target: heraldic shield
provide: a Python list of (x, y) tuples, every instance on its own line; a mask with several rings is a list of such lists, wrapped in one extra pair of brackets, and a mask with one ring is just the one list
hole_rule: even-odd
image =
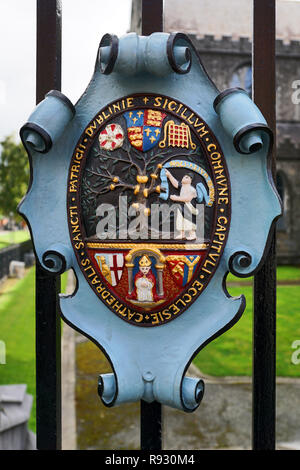
[(147, 37), (131, 33), (120, 38), (106, 34), (101, 40), (93, 78), (75, 107), (62, 93), (52, 90), (38, 106), (21, 130), (21, 137), (31, 160), (32, 184), (18, 209), (31, 226), (36, 255), (44, 269), (55, 274), (72, 268), (77, 278), (77, 290), (70, 296), (60, 295), (61, 315), (65, 321), (98, 344), (112, 363), (112, 374), (100, 374), (100, 397), (106, 406), (141, 400), (154, 401), (187, 411), (193, 411), (198, 407), (204, 392), (204, 381), (185, 375), (189, 363), (203, 346), (229, 328), (240, 318), (245, 306), (245, 297), (231, 297), (225, 288), (228, 270), (240, 277), (251, 276), (262, 265), (270, 230), (281, 212), (281, 205), (271, 177), (269, 155), (272, 144), (272, 134), (263, 116), (243, 89), (230, 89), (220, 93), (209, 78), (194, 47), (186, 35), (155, 33)]

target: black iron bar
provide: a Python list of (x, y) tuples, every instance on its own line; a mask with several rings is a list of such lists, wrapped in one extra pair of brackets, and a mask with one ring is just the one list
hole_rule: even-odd
[[(276, 382), (276, 251), (275, 230), (273, 230), (267, 256), (263, 266), (254, 278), (254, 314), (253, 337), (253, 396), (252, 427), (252, 446), (254, 450), (275, 450)], [(274, 134), (274, 142), (276, 142), (276, 99), (275, 76), (275, 7), (275, 0), (254, 0), (253, 7), (254, 11), (253, 20), (253, 94), (255, 102), (261, 110)], [(274, 143), (271, 167), (274, 179), (276, 168), (276, 151)]]
[[(37, 419), (37, 449), (42, 450), (53, 450), (61, 448), (61, 338), (60, 319), (58, 313), (58, 293), (60, 289), (60, 276), (53, 276), (44, 271), (37, 260), (36, 271), (36, 397)], [(37, 0), (37, 47), (36, 70), (36, 103), (40, 102), (48, 91), (52, 89), (60, 90), (61, 86), (61, 5), (59, 0)]]
[[(142, 400), (140, 408), (140, 423), (141, 445), (141, 450), (162, 450), (162, 406), (159, 402), (148, 403)], [(142, 35), (149, 35), (155, 32), (163, 31), (163, 0), (142, 0)]]

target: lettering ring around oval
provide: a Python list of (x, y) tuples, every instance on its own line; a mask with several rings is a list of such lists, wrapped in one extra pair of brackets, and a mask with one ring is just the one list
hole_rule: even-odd
[(116, 315), (133, 325), (146, 327), (162, 325), (178, 317), (199, 297), (214, 275), (225, 247), (230, 225), (231, 207), (230, 182), (224, 155), (216, 138), (206, 123), (187, 106), (175, 99), (159, 95), (146, 93), (123, 97), (106, 106), (89, 122), (81, 136), (72, 155), (68, 179), (67, 202), (69, 231), (73, 248), (80, 268), (89, 285), (102, 302)]

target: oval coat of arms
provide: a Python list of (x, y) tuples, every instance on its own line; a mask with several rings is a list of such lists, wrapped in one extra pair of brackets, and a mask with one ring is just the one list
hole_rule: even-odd
[(74, 151), (69, 169), (68, 190), (68, 218), (71, 241), (80, 267), (87, 281), (96, 294), (112, 312), (124, 320), (137, 326), (159, 326), (174, 319), (185, 311), (201, 294), (214, 274), (225, 246), (230, 224), (230, 183), (224, 157), (220, 146), (208, 125), (185, 104), (169, 97), (151, 94), (138, 94), (119, 99), (102, 109), (86, 127)]

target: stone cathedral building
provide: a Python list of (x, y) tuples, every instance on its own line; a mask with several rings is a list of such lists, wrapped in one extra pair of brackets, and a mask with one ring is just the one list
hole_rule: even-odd
[[(300, 264), (300, 27), (300, 1), (277, 0), (276, 80), (277, 84), (277, 187), (283, 202), (284, 214), (277, 224), (277, 255), (279, 264)], [(181, 31), (188, 34), (199, 52), (204, 66), (220, 91), (230, 87), (242, 87), (251, 94), (252, 78), (251, 60), (252, 12), (252, 0), (164, 0), (164, 31), (169, 32)], [(141, 0), (133, 0), (132, 7), (131, 31), (141, 32)]]

